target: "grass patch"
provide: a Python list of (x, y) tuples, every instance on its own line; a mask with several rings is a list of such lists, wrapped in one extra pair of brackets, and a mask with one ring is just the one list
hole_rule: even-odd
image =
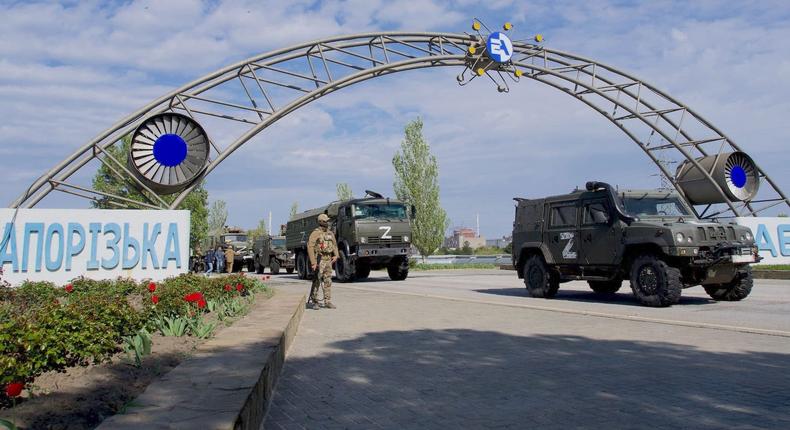
[(790, 265), (756, 265), (752, 266), (753, 270), (760, 270), (758, 271), (769, 270), (790, 271)]
[(411, 266), (411, 270), (425, 271), (429, 270), (468, 269), (495, 269), (499, 268), (499, 265), (488, 263), (455, 264), (433, 264), (417, 263)]

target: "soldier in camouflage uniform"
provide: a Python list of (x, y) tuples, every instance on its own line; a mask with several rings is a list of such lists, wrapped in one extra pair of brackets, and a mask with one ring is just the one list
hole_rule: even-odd
[(311, 290), (310, 305), (311, 309), (319, 309), (318, 302), (318, 293), (319, 283), (323, 286), (324, 299), (326, 308), (333, 309), (337, 308), (331, 302), (331, 290), (333, 265), (339, 257), (338, 247), (334, 234), (328, 230), (329, 217), (325, 214), (319, 214), (318, 219), (319, 227), (314, 230), (310, 235), (308, 241), (307, 248), (311, 266), (315, 275), (313, 281)]

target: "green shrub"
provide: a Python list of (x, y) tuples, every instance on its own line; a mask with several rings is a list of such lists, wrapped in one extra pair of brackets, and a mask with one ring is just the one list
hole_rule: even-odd
[(0, 320), (0, 384), (16, 381), (28, 381), (47, 371), (61, 371), (67, 367), (103, 361), (119, 350), (118, 345), (123, 336), (133, 333), (140, 328), (142, 320), (135, 310), (122, 298), (113, 298), (94, 296), (71, 301), (64, 305), (54, 303), (44, 304), (35, 312), (19, 313), (12, 313), (11, 318)]
[[(28, 382), (46, 371), (62, 371), (68, 367), (102, 362), (123, 349), (135, 355), (135, 364), (140, 365), (140, 358), (150, 350), (150, 337), (147, 328), (157, 329), (165, 335), (174, 336), (184, 335), (188, 331), (191, 335), (201, 338), (211, 337), (216, 327), (216, 322), (204, 321), (203, 314), (210, 311), (221, 319), (246, 313), (256, 293), (271, 293), (259, 280), (241, 274), (209, 278), (193, 274), (184, 274), (156, 283), (135, 281), (123, 278), (101, 281), (79, 278), (60, 288), (48, 282), (26, 282), (17, 288), (0, 285), (0, 386), (16, 381)], [(186, 302), (185, 295), (200, 293), (201, 301)], [(0, 403), (4, 402), (4, 394), (0, 391)]]

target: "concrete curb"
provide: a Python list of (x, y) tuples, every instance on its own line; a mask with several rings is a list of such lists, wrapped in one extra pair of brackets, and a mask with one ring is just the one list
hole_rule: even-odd
[(114, 429), (258, 429), (266, 414), (289, 347), (293, 340), (304, 312), (306, 295), (279, 291), (270, 299), (257, 303), (247, 316), (221, 332), (219, 336), (200, 345), (193, 355), (147, 388), (132, 404), (127, 412), (106, 419), (98, 428), (103, 430)]

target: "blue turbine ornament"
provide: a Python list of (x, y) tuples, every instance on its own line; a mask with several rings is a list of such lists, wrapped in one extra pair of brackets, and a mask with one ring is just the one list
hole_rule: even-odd
[(143, 121), (133, 133), (129, 157), (129, 164), (136, 176), (151, 189), (161, 194), (170, 194), (182, 190), (194, 181), (205, 168), (209, 154), (209, 139), (204, 129), (194, 119), (181, 114), (168, 112), (154, 115)]
[(744, 153), (736, 152), (727, 157), (724, 169), (727, 187), (732, 194), (742, 200), (749, 200), (754, 197), (759, 186), (759, 175), (755, 164), (751, 158)]

